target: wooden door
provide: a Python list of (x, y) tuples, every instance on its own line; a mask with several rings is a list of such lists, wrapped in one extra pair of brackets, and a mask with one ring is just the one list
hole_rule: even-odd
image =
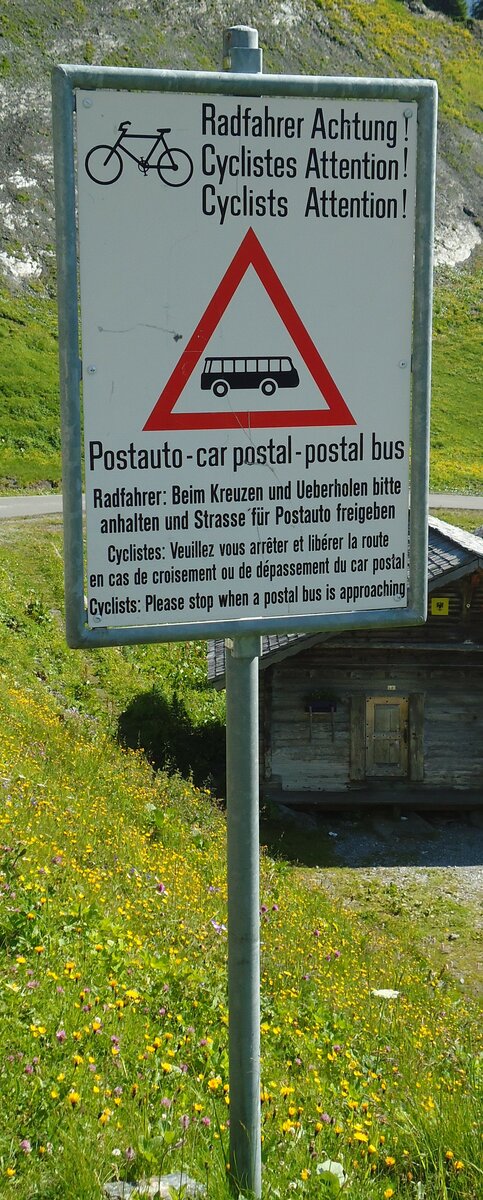
[(386, 696), (382, 697), (366, 697), (366, 777), (405, 778), (408, 774), (408, 697)]

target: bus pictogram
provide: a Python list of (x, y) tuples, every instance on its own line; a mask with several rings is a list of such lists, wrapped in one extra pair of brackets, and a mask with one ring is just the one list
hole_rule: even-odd
[(272, 396), (278, 388), (296, 388), (301, 380), (290, 356), (257, 356), (249, 357), (237, 356), (235, 357), (205, 357), (201, 378), (201, 390), (211, 390), (217, 397), (223, 397), (231, 390), (259, 389), (266, 396)]

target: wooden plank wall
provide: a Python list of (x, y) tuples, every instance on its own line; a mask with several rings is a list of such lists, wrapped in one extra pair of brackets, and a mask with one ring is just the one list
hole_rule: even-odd
[[(405, 695), (410, 697), (410, 738), (412, 769), (409, 777), (428, 787), (440, 785), (475, 788), (483, 786), (483, 673), (481, 669), (481, 655), (442, 650), (400, 649), (330, 648), (326, 643), (278, 663), (262, 674), (261, 761), (265, 779), (278, 779), (283, 790), (341, 791), (364, 777), (360, 746), (366, 695)], [(337, 710), (334, 714), (309, 715), (305, 710), (310, 695), (322, 691), (336, 697)]]
[(431, 670), (425, 705), (424, 748), (425, 782), (433, 784), (468, 788), (483, 787), (483, 674), (481, 666), (473, 673), (462, 670), (449, 675), (438, 669)]

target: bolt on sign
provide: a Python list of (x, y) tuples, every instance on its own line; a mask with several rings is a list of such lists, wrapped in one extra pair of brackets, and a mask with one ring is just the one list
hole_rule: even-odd
[[(215, 633), (290, 631), (421, 621), (425, 608), (425, 553), (435, 93), (432, 83), (92, 70), (72, 67), (54, 71), (54, 110), (57, 114), (59, 258), (72, 312), (80, 278), (80, 336), (67, 329), (72, 361), (81, 353), (87, 551), (85, 564), (76, 549), (71, 588), (75, 644), (168, 639)], [(79, 469), (68, 446), (66, 500), (79, 530)], [(64, 427), (72, 428), (73, 382), (65, 382)], [(88, 596), (79, 611), (80, 573)], [(74, 103), (73, 118), (65, 100), (66, 88)], [(70, 198), (75, 181), (76, 218)]]

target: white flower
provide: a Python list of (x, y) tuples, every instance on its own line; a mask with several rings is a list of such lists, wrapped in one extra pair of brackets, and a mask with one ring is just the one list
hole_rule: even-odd
[(372, 995), (382, 998), (387, 999), (394, 999), (401, 995), (399, 991), (392, 989), (372, 989)]
[(316, 1170), (317, 1174), (328, 1174), (336, 1177), (339, 1183), (339, 1187), (342, 1188), (347, 1180), (347, 1176), (341, 1163), (335, 1160), (327, 1159), (317, 1165)]

